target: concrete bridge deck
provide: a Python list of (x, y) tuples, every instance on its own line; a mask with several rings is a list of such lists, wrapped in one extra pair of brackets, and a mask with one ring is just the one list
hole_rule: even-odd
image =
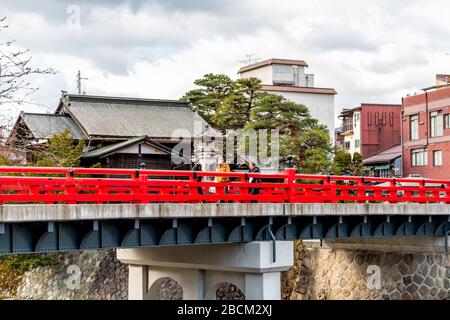
[(445, 204), (383, 203), (216, 203), (184, 204), (168, 203), (136, 204), (38, 204), (4, 205), (0, 206), (0, 254), (110, 248), (128, 248), (203, 244), (244, 243), (254, 241), (260, 241), (324, 239), (340, 239), (382, 237), (423, 236), (445, 236), (450, 231), (450, 206)]
[(207, 218), (248, 217), (303, 217), (326, 216), (334, 217), (345, 216), (432, 216), (450, 216), (450, 206), (446, 204), (388, 203), (262, 203), (210, 203), (188, 204), (165, 203), (137, 204), (124, 203), (122, 204), (78, 204), (74, 205), (68, 204), (48, 204), (44, 205), (38, 204), (0, 205), (0, 223), (17, 222), (70, 221), (86, 220), (135, 219)]

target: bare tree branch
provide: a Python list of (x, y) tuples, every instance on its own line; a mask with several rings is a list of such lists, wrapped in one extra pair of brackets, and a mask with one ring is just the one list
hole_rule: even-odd
[[(29, 54), (29, 49), (21, 50), (13, 46), (16, 40), (9, 40), (0, 44), (0, 105), (6, 103), (13, 103), (21, 102), (38, 89), (29, 82), (29, 76), (39, 74), (55, 74), (56, 72), (51, 68), (46, 68), (42, 69), (31, 66), (31, 62), (32, 58)], [(0, 17), (0, 32), (10, 26), (6, 22), (6, 17)]]

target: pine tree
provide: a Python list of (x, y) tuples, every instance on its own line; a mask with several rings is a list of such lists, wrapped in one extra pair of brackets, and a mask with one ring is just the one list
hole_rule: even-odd
[(189, 101), (193, 109), (209, 123), (216, 127), (213, 117), (223, 103), (224, 100), (230, 96), (233, 91), (233, 81), (228, 76), (221, 74), (214, 74), (210, 73), (203, 76), (203, 78), (195, 80), (194, 84), (200, 87), (189, 91), (179, 100)]
[(360, 153), (356, 152), (353, 154), (351, 170), (350, 171), (352, 175), (357, 176), (364, 176), (369, 175), (370, 171), (367, 167), (364, 167), (362, 161), (362, 157)]
[(262, 93), (257, 91), (261, 89), (261, 80), (254, 78), (243, 78), (245, 79), (240, 79), (234, 82), (232, 86), (232, 91), (228, 97), (224, 99), (222, 104), (212, 118), (214, 124), (221, 129), (243, 129), (250, 121), (251, 111), (257, 101), (261, 97)]
[[(301, 169), (304, 165), (306, 171), (313, 173), (327, 171), (326, 168), (332, 165), (329, 156), (331, 149), (329, 135), (326, 126), (318, 124), (318, 120), (312, 118), (307, 107), (286, 99), (280, 95), (266, 94), (261, 99), (256, 102), (256, 106), (252, 110), (251, 117), (251, 121), (246, 128), (261, 129), (275, 129), (279, 131), (280, 137), (280, 156), (285, 158), (289, 155), (294, 155), (294, 164)], [(320, 169), (313, 171), (313, 163), (319, 161), (321, 164)]]
[[(278, 95), (261, 92), (261, 80), (254, 78), (246, 78), (233, 81), (225, 75), (217, 74), (208, 74), (194, 82), (199, 88), (187, 92), (181, 99), (189, 101), (194, 110), (198, 111), (201, 116), (215, 128), (221, 130), (224, 134), (227, 129), (255, 129), (278, 130), (280, 137), (280, 156), (285, 159), (289, 155), (294, 155), (294, 163), (302, 172), (315, 173), (328, 173), (331, 166), (331, 149), (329, 133), (326, 126), (319, 124), (317, 119), (312, 118), (306, 105), (296, 103)], [(248, 150), (248, 145), (239, 147)]]
[(348, 173), (350, 173), (350, 171), (352, 167), (352, 158), (351, 154), (345, 151), (340, 150), (336, 150), (333, 162), (332, 173), (335, 175), (342, 175)]

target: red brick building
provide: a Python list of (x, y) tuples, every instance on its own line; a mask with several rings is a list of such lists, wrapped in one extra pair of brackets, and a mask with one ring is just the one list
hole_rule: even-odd
[(342, 148), (353, 155), (356, 152), (360, 153), (363, 159), (367, 158), (381, 151), (401, 144), (401, 104), (376, 104), (362, 103), (360, 106), (352, 109), (344, 109), (341, 113), (339, 117), (342, 121), (342, 128), (338, 134), (343, 137)]
[(405, 177), (412, 176), (419, 176), (427, 178), (446, 179), (450, 179), (450, 86), (444, 85), (430, 88), (421, 94), (402, 98), (402, 143), (403, 173)]

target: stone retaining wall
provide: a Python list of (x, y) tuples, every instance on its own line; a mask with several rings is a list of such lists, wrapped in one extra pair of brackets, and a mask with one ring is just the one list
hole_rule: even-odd
[[(295, 241), (295, 266), (282, 275), (283, 299), (303, 300), (316, 299), (394, 299), (404, 300), (415, 299), (430, 299), (439, 300), (450, 299), (450, 257), (440, 253), (412, 253), (388, 252), (348, 249), (336, 249), (305, 242)], [(128, 298), (128, 267), (118, 261), (114, 250), (101, 250), (54, 254), (58, 265), (51, 267), (40, 267), (24, 274), (18, 286), (16, 299), (87, 299), (91, 300), (102, 299), (124, 300)], [(166, 299), (180, 299), (183, 290), (170, 280), (161, 287), (161, 298)], [(217, 299), (243, 299), (242, 292), (227, 283), (218, 290)], [(78, 287), (77, 277), (80, 281)]]
[[(18, 281), (17, 292), (13, 298), (22, 299), (63, 300), (128, 300), (128, 266), (116, 260), (116, 250), (100, 250), (98, 251), (88, 251), (52, 254), (53, 258), (58, 262), (56, 266), (40, 267), (24, 273)], [(160, 291), (161, 300), (182, 300), (183, 290), (174, 279), (168, 279), (161, 284)], [(224, 283), (217, 291), (217, 299), (226, 300), (241, 300), (245, 298), (239, 288), (231, 284)], [(11, 298), (7, 291), (2, 294), (6, 298)]]
[(128, 297), (128, 267), (116, 260), (115, 250), (101, 250), (97, 251), (87, 251), (59, 254), (54, 255), (58, 262), (57, 266), (49, 267), (39, 267), (31, 271), (25, 273), (20, 284), (17, 289), (17, 298), (22, 299), (56, 299), (61, 300), (72, 299), (79, 299), (96, 300), (100, 299), (117, 300), (126, 300)]
[(440, 253), (416, 253), (382, 252), (361, 250), (335, 249), (308, 244), (298, 241), (295, 245), (296, 265), (283, 276), (284, 285), (283, 298), (296, 300), (321, 299), (369, 299), (374, 300), (385, 299), (400, 300), (423, 299), (433, 299), (437, 300), (450, 299), (450, 258)]

